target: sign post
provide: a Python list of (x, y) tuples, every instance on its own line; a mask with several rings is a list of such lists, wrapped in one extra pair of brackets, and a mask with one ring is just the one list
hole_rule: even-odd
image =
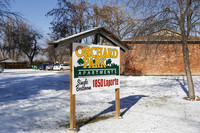
[(78, 131), (76, 128), (76, 124), (75, 111), (75, 94), (73, 94), (73, 84), (72, 86), (73, 81), (71, 80), (73, 80), (72, 75), (72, 66), (73, 68), (72, 63), (72, 52), (73, 54), (72, 47), (72, 43), (70, 46), (70, 128), (66, 131), (69, 133), (74, 133)]
[(120, 118), (120, 89), (119, 91), (120, 85), (120, 48), (118, 47), (110, 46), (96, 45), (92, 45), (77, 43), (73, 43), (70, 47), (70, 102), (70, 128), (68, 129), (68, 133), (72, 133), (77, 132), (76, 126), (75, 111), (75, 96), (78, 94), (85, 92), (85, 93), (93, 91), (113, 89), (115, 89), (115, 100), (116, 118)]
[(116, 113), (115, 117), (118, 118), (120, 118), (120, 89), (118, 88), (116, 89), (115, 90), (115, 107)]

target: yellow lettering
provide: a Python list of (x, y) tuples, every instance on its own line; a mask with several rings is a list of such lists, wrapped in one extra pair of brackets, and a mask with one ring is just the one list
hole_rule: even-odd
[(95, 58), (95, 68), (100, 68), (100, 59), (99, 58)]
[[(119, 56), (119, 52), (118, 50), (114, 48), (115, 49), (109, 48), (92, 47), (91, 48), (88, 46), (85, 47), (81, 46), (77, 46), (76, 49), (75, 54), (76, 52), (77, 57), (83, 57), (83, 59), (84, 63), (83, 68), (106, 68), (105, 61), (106, 63), (106, 58), (117, 58)], [(84, 58), (85, 57), (87, 58)]]
[(103, 57), (107, 57), (107, 50), (108, 49), (104, 48)]
[(90, 58), (90, 63), (88, 68), (94, 68), (94, 65), (93, 60), (94, 59)]
[(108, 48), (107, 58), (112, 58), (112, 49), (110, 48)]
[(85, 47), (85, 57), (90, 57), (91, 56), (90, 53), (90, 47), (86, 46), (88, 47)]
[(89, 64), (89, 58), (83, 58), (84, 62), (84, 64), (83, 68), (87, 68), (87, 66), (85, 65)]
[(96, 56), (96, 54), (95, 56), (93, 50), (94, 50), (98, 49), (96, 47), (92, 47), (91, 50), (91, 55), (94, 59)]
[(106, 68), (106, 67), (105, 63), (104, 63), (106, 59), (101, 59), (101, 68), (104, 68), (102, 67)]
[(103, 57), (102, 53), (102, 49), (104, 48), (98, 48), (97, 46), (96, 50), (97, 48), (97, 57)]
[[(84, 54), (84, 50), (82, 46), (77, 46), (75, 52), (78, 57), (82, 57)], [(81, 54), (79, 54), (78, 50), (81, 49), (82, 50)]]
[(117, 49), (113, 49), (113, 58), (117, 58), (118, 56), (118, 50)]

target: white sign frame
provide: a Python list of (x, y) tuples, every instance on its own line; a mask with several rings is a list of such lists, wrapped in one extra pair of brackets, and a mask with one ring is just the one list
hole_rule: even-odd
[(72, 93), (74, 94), (78, 94), (83, 92), (87, 92), (101, 90), (113, 89), (120, 88), (120, 48), (115, 46), (96, 45), (92, 44), (91, 45), (87, 44), (79, 43), (73, 43), (72, 46), (72, 77), (73, 81), (72, 83), (73, 89)]

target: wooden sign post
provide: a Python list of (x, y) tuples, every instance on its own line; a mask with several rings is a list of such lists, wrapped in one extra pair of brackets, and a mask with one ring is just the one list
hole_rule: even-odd
[(70, 100), (70, 128), (68, 129), (68, 133), (72, 133), (77, 132), (76, 126), (75, 109), (75, 100), (76, 94), (85, 93), (105, 89), (115, 89), (115, 98), (116, 114), (116, 118), (120, 118), (120, 89), (119, 91), (120, 83), (120, 51), (119, 47), (108, 46), (96, 45), (91, 45), (78, 43), (74, 43), (70, 45)]
[(118, 88), (116, 89), (115, 90), (115, 104), (116, 116), (115, 114), (116, 118), (120, 118), (120, 89)]
[(70, 46), (70, 127), (67, 131), (67, 133), (74, 133), (78, 131), (76, 128), (76, 119), (75, 114), (76, 116), (75, 109), (76, 102), (75, 97), (76, 97), (74, 93), (73, 95), (73, 88), (72, 79), (73, 81), (72, 74), (72, 66), (73, 68), (72, 63), (72, 52), (73, 54), (72, 47), (72, 43)]

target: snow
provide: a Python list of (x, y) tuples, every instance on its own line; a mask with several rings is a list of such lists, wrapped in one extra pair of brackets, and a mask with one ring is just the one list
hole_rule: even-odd
[[(173, 132), (178, 133), (188, 132), (193, 133), (199, 133), (200, 129), (200, 101), (189, 101), (183, 100), (187, 92), (186, 78), (182, 76), (121, 76), (120, 98), (122, 119), (117, 119), (114, 117), (110, 117), (115, 115), (115, 95), (114, 90), (104, 90), (96, 92), (86, 93), (76, 95), (76, 121), (79, 122), (87, 120), (94, 117), (108, 117), (107, 119), (85, 124), (83, 122), (79, 127), (79, 133), (130, 133), (169, 133)], [(70, 112), (69, 103), (69, 81), (70, 79), (69, 72), (45, 71), (25, 69), (5, 69), (4, 73), (0, 73), (0, 133), (66, 133), (69, 122), (69, 116)], [(196, 95), (200, 95), (200, 76), (193, 76)]]

